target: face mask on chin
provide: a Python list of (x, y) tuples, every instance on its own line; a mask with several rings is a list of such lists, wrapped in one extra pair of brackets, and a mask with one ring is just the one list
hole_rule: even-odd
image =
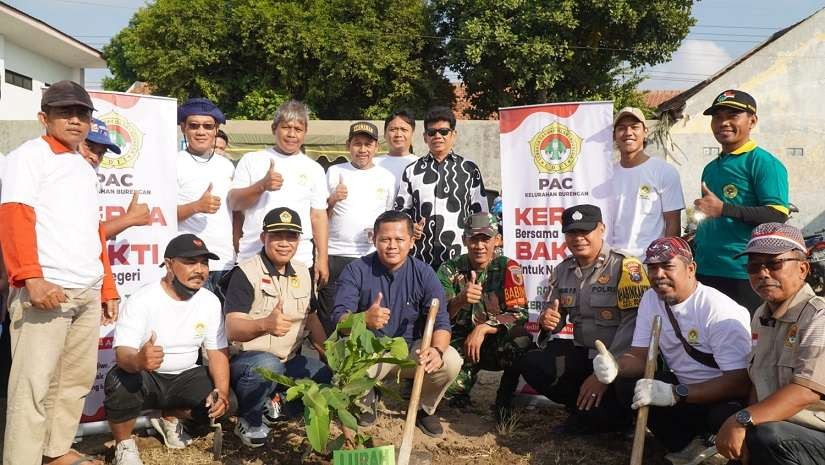
[(188, 300), (195, 295), (199, 289), (193, 289), (186, 286), (173, 274), (172, 285), (175, 292), (180, 298), (184, 300)]

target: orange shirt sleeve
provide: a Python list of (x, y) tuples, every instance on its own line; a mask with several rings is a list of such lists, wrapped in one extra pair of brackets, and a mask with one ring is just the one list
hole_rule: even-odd
[(116, 288), (114, 281), (108, 256), (108, 249), (104, 224), (101, 222), (99, 225), (99, 233), (101, 244), (101, 252), (100, 259), (102, 263), (104, 272), (101, 293), (101, 301), (105, 302), (110, 300), (119, 299), (119, 295)]
[(26, 279), (43, 277), (42, 269), (39, 263), (35, 225), (36, 221), (35, 210), (30, 206), (23, 203), (9, 203), (0, 204), (0, 245), (2, 246), (3, 256), (10, 284), (15, 287), (24, 287)]

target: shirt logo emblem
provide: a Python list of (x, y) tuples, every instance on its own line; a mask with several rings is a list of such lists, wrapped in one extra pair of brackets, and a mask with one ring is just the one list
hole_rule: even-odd
[(728, 184), (723, 187), (723, 193), (726, 198), (731, 199), (735, 198), (738, 194), (738, 190), (736, 186), (733, 184)]
[(194, 327), (195, 336), (199, 338), (204, 336), (206, 331), (206, 327), (205, 323), (201, 322), (197, 322)]
[(600, 315), (603, 320), (612, 320), (613, 318), (613, 312), (609, 310), (605, 309), (606, 310), (602, 310)]
[(785, 347), (792, 348), (797, 341), (797, 335), (799, 328), (797, 324), (793, 324), (789, 329), (786, 336), (784, 343)]
[(563, 294), (565, 295), (561, 295), (560, 304), (563, 306), (572, 306), (574, 302), (574, 296), (571, 294)]
[(610, 280), (610, 276), (606, 274), (601, 274), (597, 280), (597, 282), (602, 285), (603, 285), (607, 284)]
[(694, 345), (698, 343), (699, 334), (697, 329), (693, 328), (688, 331), (687, 339), (690, 344)]
[(298, 288), (300, 285), (300, 280), (298, 276), (292, 276), (289, 278), (289, 282), (292, 288)]
[(644, 199), (648, 199), (651, 191), (651, 187), (648, 185), (644, 184), (640, 186), (639, 190), (639, 194), (640, 198)]

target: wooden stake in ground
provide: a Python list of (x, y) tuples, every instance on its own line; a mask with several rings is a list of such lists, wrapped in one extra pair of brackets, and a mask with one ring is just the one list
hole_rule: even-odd
[[(406, 417), (402, 440), (397, 461), (397, 465), (408, 465), (410, 458), (414, 433), (416, 426), (416, 418), (418, 409), (425, 371), (423, 366), (418, 364), (416, 368), (413, 385)], [(422, 354), (430, 348), (435, 321), (439, 306), (439, 299), (433, 299), (430, 306), (424, 332), (419, 350)]]
[[(638, 410), (630, 463), (632, 465), (642, 465), (649, 406), (642, 406)], [(659, 349), (659, 341), (661, 329), (661, 315), (655, 315), (651, 331), (650, 345), (648, 351), (644, 374), (644, 379), (652, 379), (656, 371)]]

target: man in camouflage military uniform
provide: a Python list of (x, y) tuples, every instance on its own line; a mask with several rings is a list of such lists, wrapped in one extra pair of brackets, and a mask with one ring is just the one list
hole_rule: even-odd
[(448, 390), (451, 406), (461, 407), (469, 404), (469, 395), (480, 370), (504, 371), (495, 402), (495, 412), (498, 420), (509, 415), (511, 400), (518, 382), (519, 374), (513, 370), (513, 363), (534, 346), (530, 335), (524, 328), (528, 315), (521, 267), (518, 263), (504, 256), (495, 257), (495, 249), (500, 240), (495, 217), (487, 212), (470, 215), (462, 238), (469, 252), (446, 262), (439, 268), (438, 277), (445, 290), (452, 327), (451, 345), (461, 354), (464, 362), (457, 378)]
[[(541, 331), (538, 342), (545, 348), (527, 353), (516, 366), (519, 372), (534, 389), (555, 402), (564, 404), (571, 414), (557, 432), (576, 434), (621, 430), (631, 425), (632, 417), (629, 406), (619, 404), (614, 386), (600, 383), (593, 374), (592, 360), (596, 355), (595, 340), (602, 340), (612, 354), (621, 354), (629, 348), (634, 331), (637, 309), (642, 295), (649, 287), (647, 276), (641, 264), (636, 258), (612, 249), (604, 240), (605, 229), (600, 209), (596, 206), (584, 204), (566, 209), (562, 216), (562, 229), (567, 247), (572, 255), (556, 266), (550, 279), (549, 307), (543, 311), (538, 320)], [(568, 321), (574, 325), (573, 340), (554, 338), (548, 341), (550, 335), (559, 333)]]

